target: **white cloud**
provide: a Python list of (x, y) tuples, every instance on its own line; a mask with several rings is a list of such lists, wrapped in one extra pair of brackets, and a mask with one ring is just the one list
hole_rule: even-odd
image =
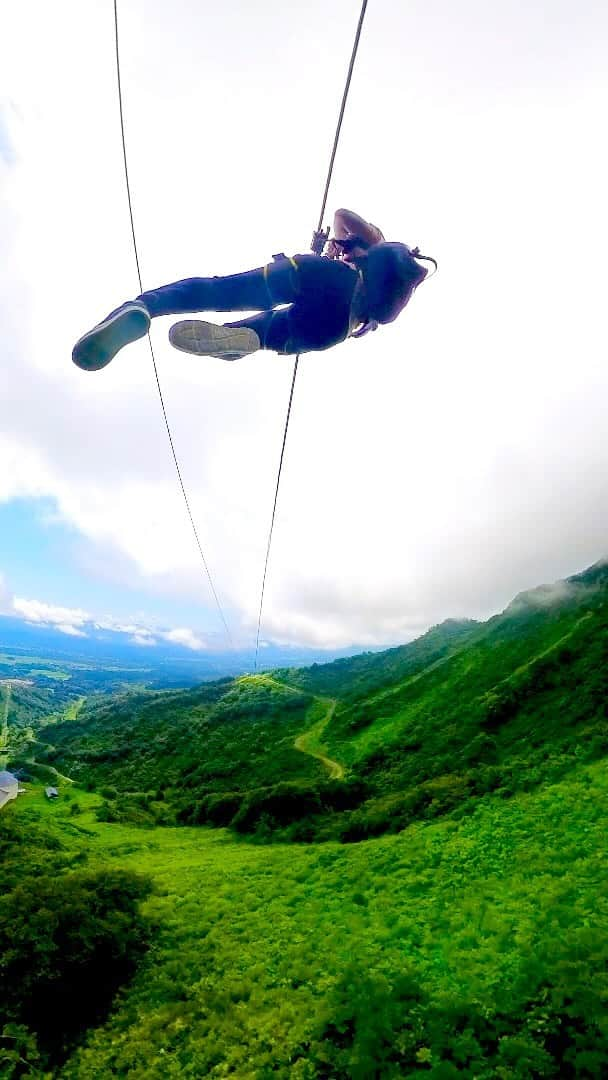
[(66, 625), (72, 627), (80, 627), (92, 619), (88, 613), (80, 609), (72, 609), (50, 604), (37, 600), (15, 597), (13, 603), (14, 611), (28, 622), (50, 624), (62, 629)]
[(88, 635), (82, 630), (72, 625), (63, 623), (57, 623), (53, 625), (55, 629), (69, 636), (88, 638)]
[(97, 617), (86, 611), (50, 604), (39, 600), (13, 596), (0, 573), (0, 612), (15, 615), (32, 625), (49, 626), (70, 636), (86, 637), (94, 636), (96, 631), (109, 631), (127, 636), (132, 643), (143, 646), (156, 646), (162, 640), (196, 651), (202, 651), (209, 647), (200, 635), (191, 628), (186, 627), (168, 628), (152, 627), (134, 622), (125, 623), (110, 616)]
[(164, 632), (160, 635), (167, 641), (184, 646), (194, 651), (200, 651), (206, 648), (205, 643), (191, 629), (185, 628), (177, 628), (168, 632)]
[(134, 634), (128, 639), (134, 644), (142, 646), (148, 646), (152, 647), (157, 645), (156, 639), (144, 631)]

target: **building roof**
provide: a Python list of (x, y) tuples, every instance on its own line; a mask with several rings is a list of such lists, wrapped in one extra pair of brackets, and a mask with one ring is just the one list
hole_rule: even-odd
[(19, 789), (18, 780), (14, 775), (6, 771), (0, 771), (0, 809), (9, 801), (17, 797)]

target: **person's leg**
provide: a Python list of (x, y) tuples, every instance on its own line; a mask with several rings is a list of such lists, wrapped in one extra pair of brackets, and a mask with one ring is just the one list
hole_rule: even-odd
[(220, 325), (200, 320), (186, 320), (174, 324), (169, 331), (169, 340), (174, 347), (185, 352), (234, 360), (261, 349), (269, 350), (285, 355), (325, 350), (345, 339), (349, 331), (349, 306), (344, 304), (328, 308), (324, 305), (302, 304), (297, 302), (287, 307), (254, 314), (244, 319)]
[(264, 310), (280, 304), (290, 303), (296, 298), (298, 282), (295, 263), (288, 259), (281, 259), (260, 268), (243, 273), (226, 276), (188, 278), (156, 289), (144, 291), (137, 299), (144, 303), (152, 317), (170, 314), (205, 311), (229, 311)]
[[(322, 351), (344, 340), (349, 333), (349, 308), (344, 305), (332, 307), (300, 304), (296, 302), (288, 307), (272, 311), (257, 313), (245, 319), (224, 324), (217, 329), (245, 329), (256, 332), (260, 343), (258, 348), (289, 355), (314, 351)], [(202, 344), (204, 334), (202, 330), (197, 337)], [(214, 324), (197, 323), (202, 328)]]
[[(295, 261), (281, 258), (265, 267), (239, 274), (222, 277), (185, 279), (141, 294), (135, 301), (130, 301), (114, 311), (76, 343), (72, 355), (73, 361), (84, 370), (98, 370), (107, 365), (121, 348), (148, 333), (151, 318), (163, 315), (197, 311), (218, 311), (263, 310), (278, 304), (290, 303), (294, 299), (297, 289), (297, 275)], [(245, 351), (253, 351), (253, 338), (241, 344)]]
[[(263, 347), (282, 352), (327, 348), (345, 336), (335, 325), (344, 323), (343, 309), (349, 305), (356, 278), (355, 272), (346, 266), (314, 255), (304, 255), (293, 258), (279, 258), (266, 266), (244, 273), (222, 277), (185, 279), (144, 293), (113, 312), (77, 342), (72, 355), (75, 363), (86, 370), (97, 370), (107, 365), (123, 346), (145, 335), (149, 329), (150, 317), (194, 311), (216, 311), (263, 310), (282, 304), (303, 303), (306, 309), (299, 321), (301, 325), (295, 338), (292, 325), (288, 335), (285, 320), (268, 319), (270, 327), (268, 341)], [(251, 340), (244, 351), (254, 351)], [(328, 318), (332, 327), (323, 325)]]
[(244, 319), (220, 325), (200, 320), (184, 320), (173, 325), (169, 332), (169, 341), (178, 350), (198, 355), (212, 356), (228, 360), (235, 360), (262, 349), (286, 353), (296, 351), (290, 348), (290, 340), (289, 307), (257, 313)]
[[(285, 258), (278, 259), (264, 270), (272, 299), (277, 302), (295, 299), (284, 309), (264, 311), (241, 320), (228, 322), (222, 326), (199, 320), (186, 320), (173, 325), (169, 335), (171, 343), (180, 350), (200, 355), (216, 356), (231, 360), (261, 348), (284, 354), (324, 350), (345, 339), (350, 329), (350, 305), (357, 278), (356, 272), (346, 265), (311, 255), (298, 255), (292, 260)], [(238, 289), (238, 297), (232, 296), (230, 307), (237, 310), (238, 298), (246, 293), (242, 280), (249, 275), (239, 275), (231, 279), (215, 279), (221, 300), (225, 289)], [(209, 279), (199, 279), (205, 291)], [(214, 310), (224, 310), (218, 305)], [(245, 306), (253, 308), (254, 303)]]
[(281, 257), (263, 267), (243, 273), (225, 276), (187, 278), (143, 293), (136, 299), (144, 303), (152, 317), (190, 312), (217, 311), (263, 311), (282, 304), (289, 304), (297, 301), (321, 303), (325, 297), (330, 302), (349, 303), (357, 278), (356, 272), (344, 264), (313, 255), (298, 255), (293, 258)]
[(92, 371), (99, 370), (107, 365), (121, 348), (143, 337), (148, 333), (150, 325), (150, 314), (144, 304), (138, 301), (129, 301), (109, 314), (105, 319), (77, 341), (72, 352), (73, 362), (83, 370)]

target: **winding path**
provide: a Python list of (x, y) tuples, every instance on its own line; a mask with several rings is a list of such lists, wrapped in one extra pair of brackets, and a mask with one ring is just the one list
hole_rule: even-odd
[[(308, 745), (310, 741), (318, 745), (318, 740), (333, 716), (337, 703), (335, 699), (326, 699), (328, 706), (327, 714), (307, 732), (296, 737), (294, 744), (295, 749), (303, 753), (307, 754), (320, 761), (328, 770), (330, 779), (343, 780), (345, 775), (345, 770), (342, 764), (329, 758), (318, 749), (313, 749)], [(325, 700), (317, 698), (316, 700)]]
[[(309, 730), (297, 736), (294, 742), (295, 749), (320, 761), (328, 771), (330, 779), (343, 780), (345, 776), (345, 769), (342, 764), (329, 758), (323, 753), (319, 743), (322, 734), (332, 718), (337, 705), (337, 700), (313, 696), (313, 700), (324, 704), (328, 707), (325, 715)], [(306, 693), (301, 688), (295, 687), (276, 679), (269, 675), (262, 674), (244, 677), (250, 679), (293, 692), (299, 695)]]

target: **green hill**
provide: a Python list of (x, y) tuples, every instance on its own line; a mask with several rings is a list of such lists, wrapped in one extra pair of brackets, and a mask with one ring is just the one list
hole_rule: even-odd
[(401, 827), (414, 817), (436, 815), (490, 790), (504, 797), (562, 775), (578, 761), (593, 761), (608, 753), (607, 703), (608, 677), (608, 573), (604, 565), (550, 589), (535, 590), (517, 598), (503, 613), (472, 631), (441, 660), (387, 688), (340, 703), (324, 736), (329, 753), (346, 764), (351, 776), (358, 776), (373, 788), (376, 798), (352, 825), (361, 834)]
[(325, 665), (315, 664), (308, 668), (277, 669), (273, 673), (276, 678), (313, 693), (339, 697), (345, 701), (394, 683), (418, 672), (448, 655), (454, 647), (467, 637), (478, 624), (471, 620), (447, 620), (409, 644), (376, 653), (366, 653), (334, 661)]
[(0, 812), (0, 1075), (9, 1079), (40, 1075), (66, 1080), (235, 1076), (247, 1080), (395, 1080), (406, 1077), (523, 1080), (608, 1076), (608, 905), (604, 870), (608, 812), (608, 567), (599, 565), (572, 579), (520, 595), (501, 614), (482, 624), (444, 623), (409, 645), (321, 667), (227, 680), (186, 691), (125, 693), (38, 719), (32, 753), (96, 792), (58, 780), (59, 800), (50, 803), (36, 784)]
[(579, 576), (520, 595), (501, 614), (484, 623), (447, 621), (406, 646), (301, 670), (283, 669), (272, 674), (219, 682), (189, 691), (124, 695), (86, 706), (75, 719), (42, 729), (38, 757), (74, 778), (124, 794), (142, 796), (152, 814), (162, 800), (162, 818), (191, 823), (232, 824), (241, 831), (298, 840), (338, 838), (349, 841), (402, 829), (415, 820), (468, 811), (473, 801), (491, 791), (503, 798), (560, 777), (578, 762), (598, 760), (607, 753), (606, 694), (608, 687), (608, 567), (600, 563)]
[[(313, 757), (297, 751), (293, 743), (300, 732), (306, 728), (317, 706), (311, 696), (262, 676), (208, 683), (195, 690), (133, 693), (91, 701), (83, 707), (75, 718), (41, 728), (36, 753), (37, 761), (53, 765), (74, 780), (97, 787), (112, 796), (116, 794), (144, 795), (144, 804), (154, 813), (154, 803), (161, 803), (163, 821), (171, 809), (182, 812), (187, 820), (200, 818), (200, 802), (207, 796), (226, 795), (232, 817), (244, 791), (278, 783), (286, 776), (301, 782), (322, 780), (324, 769)], [(226, 810), (219, 809), (220, 823), (225, 824)], [(114, 801), (113, 813), (119, 813)]]

